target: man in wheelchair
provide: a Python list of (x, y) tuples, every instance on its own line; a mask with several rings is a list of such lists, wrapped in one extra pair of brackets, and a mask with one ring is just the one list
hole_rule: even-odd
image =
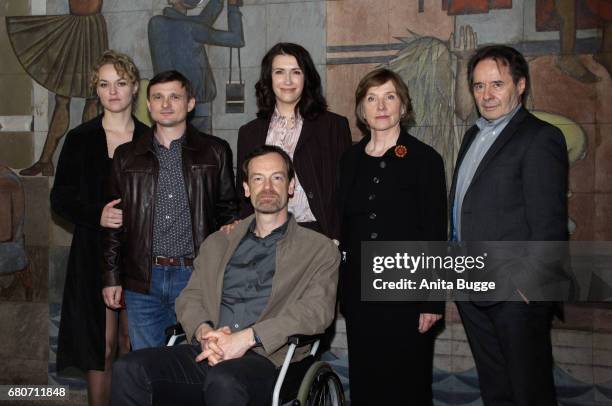
[[(245, 195), (250, 198), (255, 213), (228, 230), (214, 233), (202, 243), (188, 284), (176, 301), (177, 318), (182, 325), (191, 344), (140, 350), (126, 355), (113, 365), (112, 405), (147, 405), (168, 403), (178, 405), (269, 405), (277, 371), (287, 352), (287, 337), (298, 334), (312, 335), (322, 333), (333, 320), (338, 276), (339, 253), (335, 244), (323, 235), (298, 225), (286, 207), (295, 185), (294, 171), (290, 158), (281, 148), (265, 145), (250, 153), (243, 165)], [(292, 360), (299, 361), (308, 355), (308, 348), (299, 347)]]

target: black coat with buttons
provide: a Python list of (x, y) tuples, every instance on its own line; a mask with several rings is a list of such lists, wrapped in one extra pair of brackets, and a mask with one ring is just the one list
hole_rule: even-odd
[[(326, 111), (312, 120), (304, 119), (302, 128), (294, 154), (293, 162), (297, 176), (307, 196), (310, 209), (316, 219), (323, 234), (333, 239), (339, 239), (340, 225), (337, 209), (337, 174), (339, 162), (343, 154), (351, 145), (351, 137), (348, 121), (345, 117)], [(240, 217), (244, 218), (254, 212), (249, 199), (244, 196), (242, 165), (247, 155), (256, 148), (265, 144), (270, 123), (269, 119), (258, 118), (242, 126), (239, 130), (237, 149), (237, 164), (236, 189), (240, 199)]]
[[(388, 150), (377, 165), (375, 173), (363, 173), (367, 158), (365, 148), (370, 140), (369, 135), (353, 146), (342, 157), (339, 176), (339, 210), (341, 217), (341, 234), (340, 245), (343, 252), (343, 260), (341, 266), (341, 284), (340, 295), (343, 312), (351, 311), (351, 305), (360, 301), (360, 241), (447, 241), (447, 200), (444, 165), (441, 157), (434, 149), (402, 130), (395, 147)], [(443, 313), (444, 304), (439, 302), (424, 302), (419, 304), (421, 313)], [(356, 205), (368, 208), (366, 221), (352, 222), (350, 213)], [(355, 195), (363, 196), (367, 203), (351, 201)], [(356, 195), (355, 188), (360, 188), (362, 193)]]

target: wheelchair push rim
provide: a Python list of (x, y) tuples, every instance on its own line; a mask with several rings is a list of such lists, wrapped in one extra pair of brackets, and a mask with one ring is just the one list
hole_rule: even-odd
[(317, 361), (307, 371), (301, 383), (296, 400), (293, 404), (301, 406), (344, 406), (344, 394), (342, 385), (338, 377), (327, 362)]

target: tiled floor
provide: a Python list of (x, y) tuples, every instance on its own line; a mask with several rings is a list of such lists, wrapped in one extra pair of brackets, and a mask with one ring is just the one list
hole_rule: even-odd
[[(433, 378), (434, 402), (435, 406), (449, 406), (453, 405), (472, 406), (482, 405), (478, 388), (478, 380), (475, 369), (471, 369), (461, 372), (450, 372), (435, 368)], [(584, 383), (568, 374), (561, 367), (555, 367), (555, 376), (560, 406), (603, 406), (612, 404), (612, 380), (599, 384), (590, 384)], [(86, 404), (86, 387), (84, 379), (58, 377), (55, 372), (55, 365), (57, 345), (57, 337), (60, 315), (60, 304), (51, 304), (49, 311), (50, 316), (49, 327), (49, 384), (70, 385), (71, 401), (65, 404), (77, 405)], [(348, 380), (348, 360), (346, 355), (337, 356), (330, 352), (323, 353), (322, 359), (329, 362), (340, 378), (345, 390), (346, 399), (349, 399), (350, 395)]]

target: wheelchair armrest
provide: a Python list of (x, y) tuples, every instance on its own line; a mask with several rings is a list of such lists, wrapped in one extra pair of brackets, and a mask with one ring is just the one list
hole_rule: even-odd
[(313, 335), (301, 335), (297, 334), (299, 335), (293, 335), (288, 337), (288, 344), (294, 344), (298, 347), (304, 346), (307, 345), (312, 344), (319, 340), (323, 337), (323, 334)]
[(180, 323), (177, 323), (177, 324), (170, 326), (165, 329), (165, 335), (168, 337), (175, 335), (173, 336), (179, 336), (185, 333)]

